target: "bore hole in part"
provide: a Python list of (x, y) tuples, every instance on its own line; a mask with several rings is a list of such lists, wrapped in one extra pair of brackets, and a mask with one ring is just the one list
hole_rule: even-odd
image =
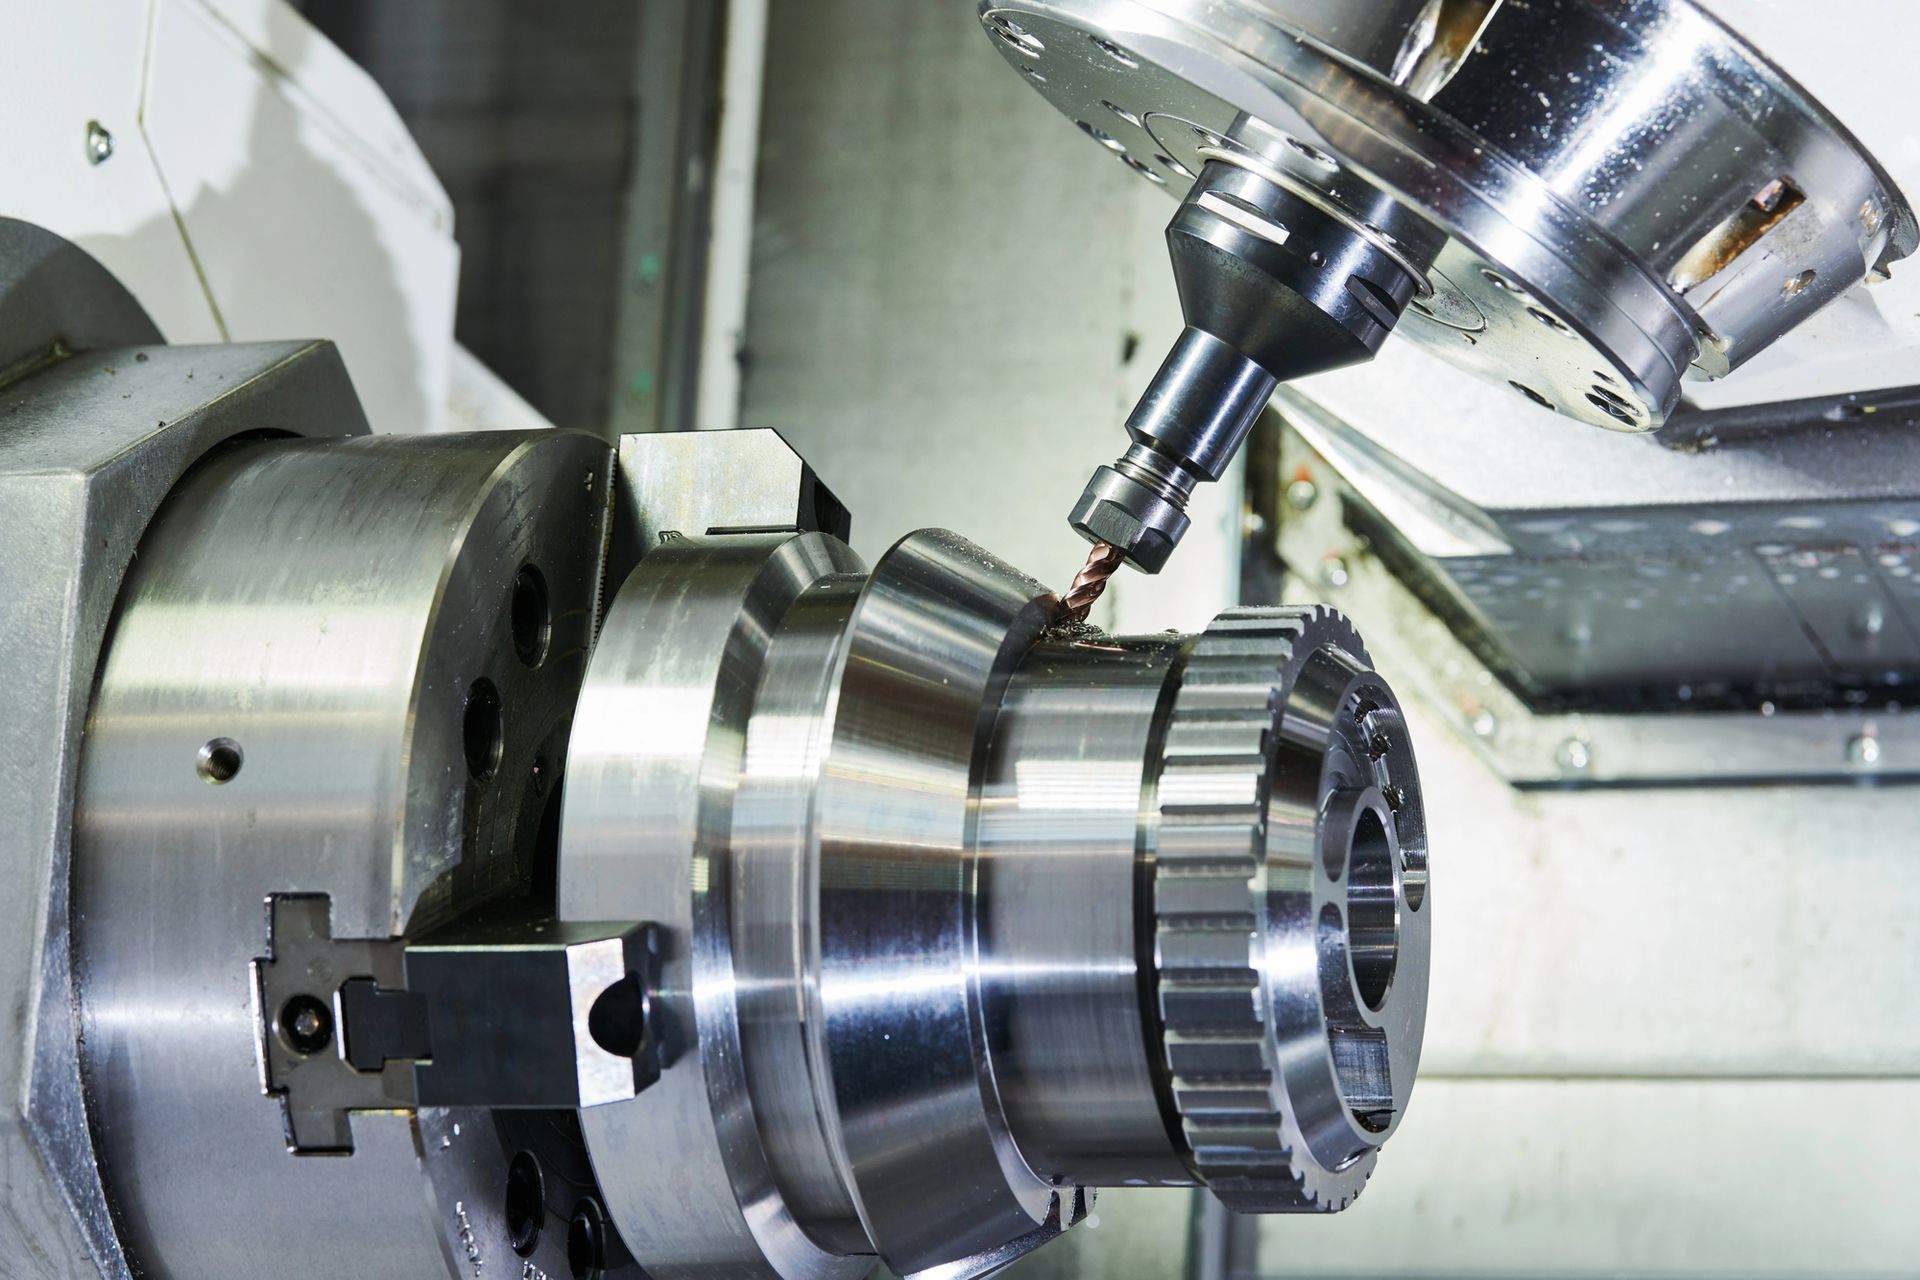
[[(1395, 1112), (1390, 1044), (1383, 1029), (1367, 1026), (1344, 1001), (1336, 1001), (1330, 1010), (1326, 1033), (1340, 1091), (1356, 1124), (1366, 1131), (1380, 1133), (1391, 1127)], [(1345, 925), (1339, 907), (1330, 902), (1323, 905), (1318, 920), (1323, 981), (1331, 980), (1344, 986), (1344, 977), (1336, 976), (1339, 968), (1344, 966), (1347, 947), (1341, 943)], [(1348, 1157), (1348, 1162), (1365, 1152), (1363, 1147)], [(1331, 975), (1327, 969), (1329, 963), (1336, 967)]]
[(1517, 294), (1521, 294), (1526, 291), (1518, 284), (1503, 274), (1490, 268), (1482, 268), (1480, 273), (1485, 280), (1503, 290)]
[(516, 576), (511, 596), (510, 617), (515, 651), (524, 665), (537, 668), (545, 659), (551, 639), (552, 624), (549, 593), (544, 577), (538, 568), (530, 564), (523, 567)]
[(1090, 36), (1091, 42), (1116, 63), (1128, 69), (1138, 69), (1139, 61), (1120, 45), (1098, 36)]
[(1555, 409), (1555, 405), (1545, 395), (1531, 387), (1517, 381), (1510, 380), (1508, 385), (1532, 402), (1550, 410)]
[(1397, 964), (1399, 911), (1393, 848), (1380, 813), (1368, 807), (1357, 814), (1347, 859), (1347, 913), (1348, 939), (1358, 997), (1375, 1012), (1382, 1008)]
[(1193, 172), (1179, 160), (1164, 154), (1157, 154), (1154, 158), (1171, 172), (1183, 178), (1191, 179), (1195, 176)]
[(604, 1213), (598, 1203), (591, 1199), (584, 1199), (575, 1208), (569, 1222), (567, 1249), (569, 1271), (573, 1280), (598, 1280), (605, 1275), (606, 1242), (606, 1225)]
[(1156, 172), (1149, 166), (1130, 155), (1121, 154), (1118, 158), (1132, 170), (1156, 185), (1165, 185), (1166, 179)]
[(1126, 150), (1125, 146), (1111, 134), (1085, 121), (1076, 121), (1077, 126), (1090, 137), (1115, 153), (1124, 155)]
[(463, 745), (470, 777), (483, 782), (493, 777), (499, 768), (504, 745), (504, 724), (501, 703), (497, 689), (489, 679), (482, 677), (472, 683), (467, 693), (463, 717)]
[(208, 741), (198, 750), (196, 761), (196, 771), (202, 780), (211, 785), (220, 785), (231, 781), (239, 772), (244, 761), (244, 752), (236, 741), (227, 737), (217, 737)]
[(1139, 116), (1111, 101), (1103, 100), (1102, 105), (1110, 112), (1120, 119), (1133, 126), (1140, 127), (1142, 122)]
[(1636, 423), (1639, 417), (1639, 410), (1636, 406), (1606, 387), (1596, 384), (1586, 397), (1589, 403), (1618, 422), (1631, 425)]
[(995, 14), (989, 20), (989, 27), (1007, 46), (1028, 57), (1036, 57), (1045, 51), (1045, 46), (1043, 42), (1024, 28), (1020, 23), (1003, 14)]
[(1544, 327), (1562, 336), (1573, 336), (1573, 329), (1554, 314), (1538, 306), (1528, 305), (1527, 312), (1530, 316)]
[(1328, 153), (1302, 140), (1288, 136), (1285, 141), (1296, 152), (1311, 162), (1330, 171), (1337, 171), (1339, 167), (1338, 162)]
[(1785, 297), (1792, 298), (1797, 296), (1814, 283), (1818, 273), (1812, 270), (1806, 270), (1789, 277), (1783, 284), (1782, 292)]
[(510, 1245), (519, 1256), (528, 1257), (535, 1251), (545, 1219), (544, 1180), (538, 1161), (530, 1152), (520, 1151), (510, 1162), (505, 1193), (504, 1216)]

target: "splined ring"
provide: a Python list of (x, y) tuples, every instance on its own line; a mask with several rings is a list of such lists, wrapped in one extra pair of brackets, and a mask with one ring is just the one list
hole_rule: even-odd
[[(1158, 774), (1152, 886), (1155, 998), (1168, 1096), (1190, 1171), (1230, 1208), (1240, 1212), (1336, 1211), (1357, 1197), (1404, 1102), (1424, 1025), (1427, 920), (1409, 890), (1424, 898), (1425, 848), (1418, 787), (1391, 694), (1373, 677), (1360, 639), (1340, 614), (1317, 607), (1230, 611), (1194, 640), (1165, 727)], [(1352, 840), (1352, 824), (1328, 823), (1327, 813), (1358, 796), (1380, 813), (1390, 863), (1388, 916), (1398, 960), (1386, 996), (1360, 1001), (1346, 914), (1363, 891), (1345, 864), (1359, 855), (1344, 843), (1322, 854), (1322, 842)]]

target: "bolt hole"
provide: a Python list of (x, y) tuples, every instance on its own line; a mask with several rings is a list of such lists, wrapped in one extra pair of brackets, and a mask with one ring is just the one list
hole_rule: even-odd
[(1540, 392), (1520, 382), (1510, 380), (1508, 385), (1532, 402), (1540, 406), (1551, 410), (1555, 408), (1553, 402)]
[(1225, 139), (1221, 136), (1200, 126), (1194, 126), (1193, 131), (1198, 139), (1206, 146), (1212, 148), (1219, 148), (1225, 145)]
[(1128, 69), (1137, 69), (1140, 65), (1137, 59), (1118, 44), (1097, 36), (1090, 36), (1092, 43), (1116, 63)]
[(535, 1251), (545, 1220), (543, 1176), (537, 1159), (530, 1152), (520, 1151), (510, 1162), (505, 1197), (505, 1219), (510, 1244), (516, 1254), (526, 1258)]
[(1084, 121), (1076, 121), (1077, 126), (1090, 137), (1115, 153), (1125, 155), (1126, 147), (1112, 135), (1103, 130)]
[(569, 1270), (573, 1280), (598, 1280), (605, 1275), (606, 1227), (604, 1214), (597, 1202), (586, 1198), (576, 1206), (569, 1222), (567, 1249)]
[(463, 744), (470, 777), (483, 782), (493, 777), (499, 768), (504, 744), (504, 727), (501, 703), (496, 687), (488, 678), (480, 677), (468, 689), (463, 717)]
[(1511, 293), (1522, 294), (1526, 291), (1518, 284), (1503, 274), (1490, 268), (1482, 268), (1480, 274), (1488, 282), (1501, 289)]
[(1111, 101), (1103, 100), (1102, 105), (1118, 118), (1133, 126), (1140, 127), (1142, 122), (1139, 116)]
[(1572, 337), (1574, 331), (1556, 315), (1536, 305), (1529, 305), (1526, 309), (1528, 314), (1541, 325), (1563, 336)]
[(209, 785), (221, 785), (231, 781), (240, 771), (245, 758), (242, 749), (235, 740), (225, 737), (216, 737), (203, 745), (197, 753), (196, 772)]
[(1288, 136), (1285, 141), (1296, 152), (1311, 162), (1330, 171), (1337, 171), (1340, 165), (1331, 155), (1317, 147), (1302, 140)]
[(1166, 154), (1156, 154), (1155, 159), (1171, 172), (1183, 178), (1190, 179), (1194, 178), (1194, 172), (1180, 161)]
[(1605, 387), (1597, 385), (1585, 396), (1590, 404), (1618, 422), (1631, 425), (1637, 422), (1639, 412), (1636, 406)]
[(1347, 862), (1347, 926), (1357, 994), (1367, 1007), (1377, 1012), (1382, 1008), (1397, 964), (1398, 936), (1398, 903), (1393, 850), (1382, 817), (1376, 809), (1365, 808), (1356, 817)]
[(1017, 22), (1003, 14), (996, 14), (988, 21), (992, 30), (1007, 46), (1028, 57), (1036, 57), (1045, 51), (1045, 44)]
[(1118, 158), (1136, 173), (1157, 185), (1166, 185), (1166, 179), (1156, 172), (1148, 165), (1129, 155), (1122, 154)]
[(544, 661), (550, 644), (552, 627), (549, 592), (544, 577), (536, 566), (529, 564), (520, 570), (513, 584), (510, 608), (510, 618), (515, 650), (522, 663), (529, 667), (537, 667)]
[(277, 1028), (284, 1043), (294, 1052), (303, 1056), (310, 1056), (324, 1050), (332, 1041), (333, 1019), (327, 1004), (314, 996), (302, 994), (292, 997), (282, 1006), (277, 1019)]
[(1788, 278), (1783, 285), (1782, 291), (1784, 296), (1788, 298), (1796, 297), (1814, 283), (1818, 273), (1812, 270), (1806, 270)]

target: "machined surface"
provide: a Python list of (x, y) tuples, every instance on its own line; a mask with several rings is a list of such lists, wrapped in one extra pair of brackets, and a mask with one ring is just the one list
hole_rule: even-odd
[(730, 994), (752, 986), (733, 983), (727, 935), (737, 872), (726, 857), (727, 819), (708, 810), (707, 795), (723, 801), (741, 783), (745, 726), (767, 641), (788, 607), (820, 579), (859, 569), (845, 547), (823, 536), (759, 535), (706, 544), (690, 540), (656, 548), (612, 603), (582, 696), (564, 808), (559, 911), (563, 919), (642, 910), (668, 930), (655, 1016), (672, 1025), (685, 1049), (665, 1064), (660, 1081), (635, 1100), (584, 1116), (585, 1136), (609, 1204), (639, 1262), (655, 1275), (857, 1276), (871, 1263), (837, 1258), (803, 1233), (754, 1138), (740, 1055), (741, 1015)]
[(1752, 48), (1687, 0), (1612, 6), (1577, 0), (1444, 9), (1372, 8), (1362, 20), (1311, 0), (1213, 5), (1177, 0), (1066, 0), (1013, 4), (984, 0), (980, 14), (1001, 53), (1048, 99), (1144, 178), (1180, 194), (1247, 113), (1289, 141), (1277, 162), (1286, 178), (1366, 225), (1368, 205), (1383, 192), (1445, 234), (1420, 301), (1400, 330), (1448, 359), (1577, 419), (1614, 430), (1651, 430), (1675, 407), (1682, 375), (1723, 376), (1838, 294), (1915, 248), (1915, 223), (1902, 195), (1842, 127)]
[(1240, 1209), (1343, 1209), (1404, 1109), (1417, 1058), (1426, 993), (1425, 838), (1419, 792), (1397, 707), (1346, 625), (1327, 612), (1224, 617), (1203, 637), (1110, 638), (1060, 622), (1064, 607), (1035, 582), (954, 535), (931, 529), (907, 536), (868, 575), (834, 538), (789, 532), (667, 536), (615, 597), (583, 694), (561, 832), (561, 916), (644, 914), (662, 924), (662, 1079), (641, 1097), (582, 1115), (598, 1178), (640, 1264), (659, 1276), (855, 1276), (879, 1259), (900, 1275), (984, 1276), (1084, 1219), (1094, 1185), (1204, 1183)]
[[(262, 1256), (298, 1256), (365, 1273), (439, 1274), (464, 1255), (467, 1225), (442, 1210), (423, 1171), (420, 1121), (407, 1113), (356, 1116), (350, 1159), (293, 1156), (278, 1101), (262, 1093), (256, 1009), (249, 963), (263, 952), (269, 894), (328, 894), (334, 935), (380, 939), (445, 918), (471, 901), (524, 889), (533, 876), (593, 617), (612, 459), (604, 444), (569, 432), (462, 437), (237, 443), (206, 461), (180, 485), (144, 542), (116, 614), (91, 714), (76, 811), (75, 913), (87, 1083), (120, 1233), (143, 1268), (166, 1274), (253, 1275)], [(526, 607), (527, 569), (541, 577), (540, 608)]]
[(1001, 1045), (996, 1078), (1019, 1149), (1039, 1174), (1094, 1185), (1133, 1181), (1189, 1182), (1161, 1110), (1154, 1064), (1142, 1051), (1150, 1030), (1140, 992), (1143, 978), (1136, 902), (1154, 736), (1164, 718), (1168, 679), (1182, 655), (1179, 639), (1169, 636), (1117, 646), (1044, 641), (1027, 655), (1011, 682), (996, 721), (981, 794), (978, 824), (982, 896), (991, 903), (980, 938), (988, 953), (1019, 960), (992, 968), (983, 984), (987, 1024)]
[(1405, 1113), (1424, 1035), (1430, 929), (1424, 809), (1402, 716), (1349, 625), (1327, 610), (1230, 611), (1194, 641), (1168, 721), (1157, 769), (1158, 816), (1152, 889), (1156, 996), (1172, 1099), (1194, 1171), (1230, 1208), (1255, 1211), (1343, 1209), (1360, 1193), (1383, 1142)]
[(0, 992), (8, 993), (0, 1082), (17, 1102), (0, 1121), (0, 1141), (18, 1210), (0, 1224), (0, 1244), (59, 1275), (126, 1274), (95, 1165), (77, 1064), (67, 927), (71, 808), (84, 708), (113, 601), (149, 518), (177, 479), (208, 447), (237, 433), (269, 427), (292, 434), (331, 435), (366, 430), (337, 353), (325, 342), (166, 349), (133, 300), (92, 260), (43, 231), (3, 221), (8, 280), (0, 301), (0, 349), (14, 378), (5, 385), (6, 425), (0, 432), (0, 521), (10, 552), (0, 570), (0, 632), (6, 636), (18, 714), (0, 728), (0, 774), (18, 799), (0, 822), (0, 842), (16, 891), (0, 900), (9, 946), (0, 949)]

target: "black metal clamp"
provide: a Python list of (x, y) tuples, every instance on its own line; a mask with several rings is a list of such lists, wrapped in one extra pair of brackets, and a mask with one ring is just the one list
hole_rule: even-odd
[(351, 1152), (350, 1112), (440, 1106), (507, 1108), (585, 1108), (631, 1098), (659, 1078), (665, 1029), (652, 999), (661, 961), (661, 931), (646, 923), (578, 923), (516, 917), (461, 924), (420, 939), (333, 939), (325, 895), (278, 895), (268, 900), (268, 954), (252, 964), (261, 1022), (264, 1088), (284, 1101), (289, 1148), (297, 1153)]

